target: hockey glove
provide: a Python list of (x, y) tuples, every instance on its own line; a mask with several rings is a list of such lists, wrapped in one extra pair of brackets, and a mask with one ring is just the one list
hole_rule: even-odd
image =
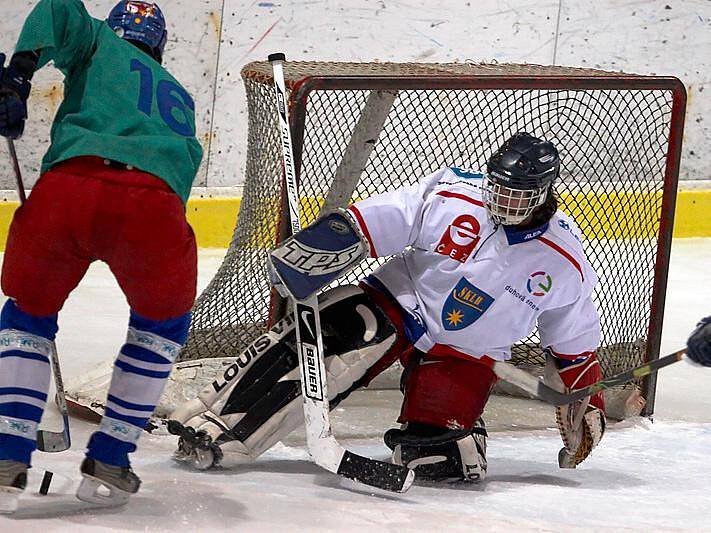
[(711, 316), (702, 319), (698, 324), (696, 328), (692, 333), (687, 342), (687, 355), (692, 361), (705, 366), (711, 367)]
[(268, 267), (272, 283), (281, 295), (288, 294), (298, 300), (303, 300), (316, 293), (360, 263), (369, 253), (369, 244), (360, 234), (347, 212), (339, 210), (327, 214), (300, 232), (281, 243), (270, 255)]
[[(558, 459), (560, 468), (574, 468), (584, 460), (599, 443), (604, 433), (606, 424), (604, 399), (602, 391), (580, 401), (568, 405), (556, 407), (556, 420), (564, 445), (559, 454)], [(588, 386), (601, 380), (602, 375), (599, 363), (594, 352), (574, 359), (564, 359), (548, 355), (545, 371), (545, 382), (561, 392), (568, 392)]]
[(12, 139), (18, 139), (22, 135), (27, 114), (26, 102), (29, 96), (31, 88), (30, 79), (11, 64), (5, 68), (5, 55), (0, 53), (0, 135)]

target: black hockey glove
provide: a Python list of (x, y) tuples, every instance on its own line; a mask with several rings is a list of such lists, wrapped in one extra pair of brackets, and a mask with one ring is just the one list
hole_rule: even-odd
[(6, 56), (0, 53), (0, 135), (12, 139), (18, 139), (22, 135), (27, 114), (27, 107), (26, 103), (31, 89), (31, 74), (24, 73), (12, 62), (8, 67), (4, 67)]
[(702, 319), (698, 324), (696, 328), (687, 341), (687, 355), (692, 361), (705, 366), (711, 367), (711, 316)]

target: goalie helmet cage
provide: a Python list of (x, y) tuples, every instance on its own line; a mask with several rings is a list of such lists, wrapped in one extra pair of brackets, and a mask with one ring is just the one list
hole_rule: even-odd
[[(311, 223), (324, 205), (330, 208), (414, 182), (444, 166), (483, 169), (488, 154), (516, 131), (526, 131), (554, 142), (561, 152), (561, 178), (555, 186), (562, 210), (573, 216), (582, 230), (584, 250), (600, 278), (594, 297), (601, 316), (602, 340), (598, 353), (605, 376), (659, 357), (661, 334), (686, 99), (684, 85), (674, 77), (644, 76), (565, 67), (503, 64), (432, 64), (288, 62), (284, 63), (303, 225)], [(242, 69), (248, 103), (248, 144), (244, 192), (231, 244), (220, 269), (195, 303), (190, 337), (178, 360), (236, 356), (258, 335), (285, 310), (270, 292), (265, 264), (268, 251), (289, 234), (288, 211), (283, 185), (279, 130), (274, 110), (271, 68), (267, 62), (252, 62)], [(543, 365), (544, 356), (535, 333), (512, 348), (514, 364)], [(368, 260), (338, 283), (353, 283), (377, 267), (384, 260)], [(648, 416), (654, 409), (655, 376), (650, 376), (641, 383)]]

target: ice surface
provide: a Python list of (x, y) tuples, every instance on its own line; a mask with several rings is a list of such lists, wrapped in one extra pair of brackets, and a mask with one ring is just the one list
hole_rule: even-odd
[[(72, 418), (73, 449), (59, 454), (36, 453), (27, 491), (14, 518), (0, 517), (0, 531), (185, 531), (393, 531), (510, 531), (711, 530), (708, 510), (711, 503), (711, 447), (711, 370), (681, 363), (663, 370), (659, 377), (655, 421), (635, 420), (613, 425), (595, 453), (575, 471), (559, 470), (556, 459), (560, 441), (553, 424), (551, 408), (536, 402), (499, 397), (492, 399), (486, 413), (489, 424), (489, 478), (480, 486), (416, 484), (406, 495), (379, 494), (323, 471), (310, 462), (298, 432), (251, 465), (227, 468), (206, 473), (189, 471), (170, 460), (175, 444), (174, 437), (145, 434), (132, 463), (144, 482), (140, 493), (123, 509), (92, 511), (74, 498), (83, 446), (94, 426)], [(128, 308), (107, 268), (95, 264), (61, 312), (58, 348), (66, 378), (78, 375), (105, 358), (113, 358), (124, 337)], [(662, 347), (663, 355), (681, 347), (697, 319), (709, 313), (711, 238), (674, 241)], [(380, 436), (397, 414), (397, 391), (355, 394), (335, 411), (335, 433), (354, 451), (379, 458), (388, 456)], [(221, 251), (203, 251), (200, 255), (200, 287), (206, 284), (221, 261)], [(55, 473), (49, 496), (41, 497), (36, 494), (45, 468)], [(56, 409), (51, 405), (42, 425), (59, 427)]]

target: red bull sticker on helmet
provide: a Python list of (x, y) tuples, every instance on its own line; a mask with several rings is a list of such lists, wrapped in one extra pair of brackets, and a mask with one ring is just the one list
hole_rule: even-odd
[(155, 17), (155, 9), (154, 5), (143, 2), (136, 1), (136, 2), (129, 1), (126, 5), (126, 11), (130, 13), (139, 15), (145, 17)]

